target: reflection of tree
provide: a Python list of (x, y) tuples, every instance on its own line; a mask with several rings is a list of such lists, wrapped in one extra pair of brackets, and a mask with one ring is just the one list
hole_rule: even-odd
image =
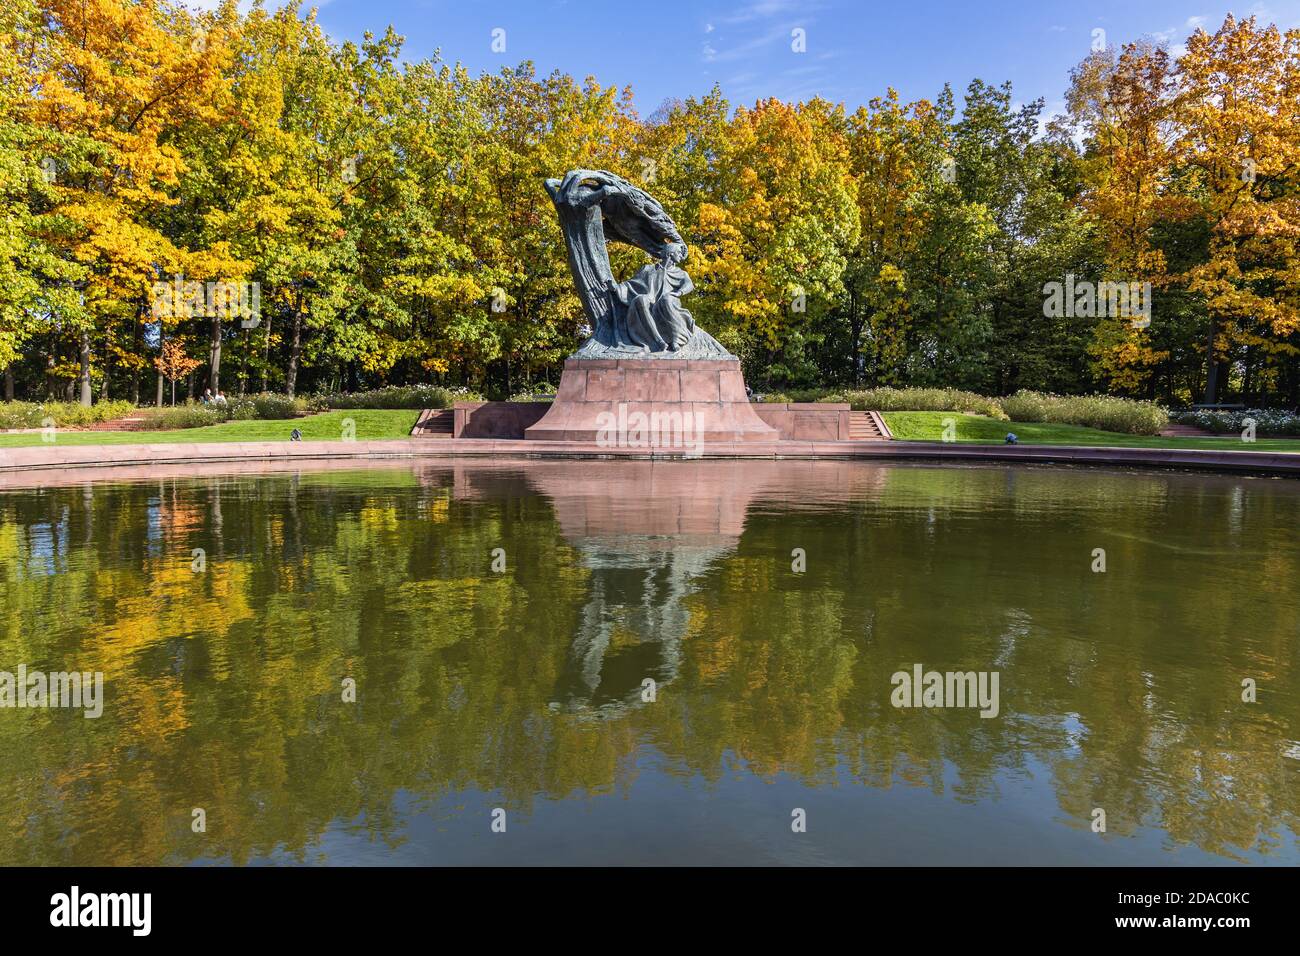
[[(1293, 537), (1300, 501), (1292, 486), (1243, 480), (945, 468), (729, 464), (714, 473), (741, 512), (712, 511), (705, 523), (660, 471), (650, 512), (596, 512), (606, 495), (577, 481), (591, 463), (537, 464), (513, 472), (458, 466), (72, 487), (0, 496), (0, 665), (104, 670), (108, 703), (99, 721), (57, 711), (0, 712), (0, 863), (178, 862), (209, 854), (242, 861), (278, 848), (305, 855), (327, 825), (353, 819), (377, 840), (399, 840), (398, 790), (423, 800), (466, 789), (498, 790), (513, 806), (627, 785), (642, 742), (653, 741), (673, 771), (716, 779), (733, 763), (763, 777), (789, 773), (815, 785), (845, 773), (869, 786), (920, 785), (972, 801), (996, 794), (1002, 776), (1028, 773), (1030, 760), (1050, 767), (1062, 819), (1084, 828), (1092, 806), (1105, 806), (1112, 836), (1156, 824), (1174, 841), (1232, 857), (1277, 846), (1300, 821), (1296, 761), (1286, 756), (1300, 722), (1296, 672), (1299, 570)], [(1001, 670), (1003, 717), (987, 721), (968, 711), (898, 711), (889, 706), (890, 674), (917, 661), (940, 669)], [(604, 461), (592, 481), (651, 482), (643, 466)], [(661, 680), (657, 703), (639, 706), (640, 680)], [(1259, 704), (1239, 703), (1243, 676), (1260, 681)], [(798, 545), (810, 556), (807, 574), (790, 572), (789, 550)], [(672, 507), (677, 530), (636, 526)], [(1107, 548), (1108, 574), (1089, 574), (1091, 548)], [(207, 809), (209, 833), (189, 832), (190, 808)], [(342, 677), (357, 678), (358, 703), (340, 702)], [(208, 552), (207, 572), (190, 572), (192, 547)], [(492, 574), (490, 551), (506, 549), (508, 572)]]

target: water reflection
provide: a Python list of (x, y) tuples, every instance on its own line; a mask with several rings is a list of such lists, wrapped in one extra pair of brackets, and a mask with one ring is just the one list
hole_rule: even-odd
[[(368, 470), (331, 466), (242, 474), (184, 471), (116, 484), (55, 475), (0, 495), (0, 665), (105, 671), (107, 703), (99, 721), (64, 712), (0, 710), (0, 863), (177, 863), (197, 860), (544, 861), (620, 860), (896, 862), (1153, 862), (1209, 859), (1296, 862), (1300, 735), (1295, 673), (1300, 634), (1297, 483), (1169, 474), (819, 462), (595, 462), (439, 463)], [(1001, 717), (987, 721), (968, 711), (898, 711), (889, 706), (890, 674), (913, 665), (1002, 672)], [(515, 813), (511, 842), (491, 844), (479, 811), (497, 804)], [(789, 807), (808, 806), (815, 824), (801, 842), (789, 839)], [(1107, 835), (1087, 829), (1095, 806), (1107, 809)], [(191, 832), (191, 808), (206, 808), (208, 833)], [(1244, 677), (1259, 682), (1258, 703), (1241, 703)], [(342, 678), (357, 680), (357, 703), (341, 701)], [(1096, 547), (1107, 549), (1107, 573), (1089, 571)], [(808, 556), (804, 574), (790, 570), (793, 548)], [(506, 571), (492, 572), (492, 549), (505, 549)], [(194, 548), (205, 551), (206, 571), (191, 570)]]

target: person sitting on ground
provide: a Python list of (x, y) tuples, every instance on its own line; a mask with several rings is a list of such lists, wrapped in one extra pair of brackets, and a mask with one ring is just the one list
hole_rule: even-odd
[(212, 394), (210, 389), (205, 389), (203, 394), (201, 397), (201, 403), (204, 405), (208, 405), (212, 403), (213, 399)]
[(218, 391), (214, 399), (213, 400), (215, 404), (220, 405), (226, 405), (227, 403), (226, 397), (225, 397), (223, 392)]

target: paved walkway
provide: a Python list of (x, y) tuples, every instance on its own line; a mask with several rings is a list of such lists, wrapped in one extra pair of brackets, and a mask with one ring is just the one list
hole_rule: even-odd
[(436, 441), (400, 439), (379, 441), (156, 444), (84, 446), (48, 445), (0, 449), (0, 473), (89, 467), (138, 466), (192, 462), (232, 462), (463, 457), (526, 458), (645, 458), (652, 459), (713, 458), (795, 458), (928, 460), (974, 462), (1033, 462), (1115, 466), (1149, 466), (1280, 475), (1300, 477), (1300, 453), (1174, 449), (1113, 448), (1051, 445), (991, 445), (905, 441), (773, 442), (716, 442), (704, 444), (697, 455), (686, 449), (611, 448), (591, 442), (531, 441), (488, 439), (444, 439)]

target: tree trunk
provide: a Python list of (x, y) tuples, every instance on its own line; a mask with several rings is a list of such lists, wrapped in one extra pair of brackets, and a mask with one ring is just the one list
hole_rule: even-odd
[(4, 371), (4, 396), (6, 401), (13, 401), (15, 396), (15, 378), (12, 363)]
[(851, 339), (850, 344), (851, 380), (856, 386), (861, 386), (864, 380), (865, 358), (861, 351), (862, 343), (862, 335), (865, 324), (865, 317), (859, 315), (856, 303), (856, 294), (852, 294), (850, 300), (850, 323)]
[(79, 352), (80, 374), (80, 390), (79, 401), (82, 406), (89, 407), (92, 403), (92, 395), (90, 369), (90, 333), (86, 330), (81, 336)]
[(290, 355), (286, 376), (286, 390), (289, 397), (294, 397), (301, 349), (302, 312), (295, 308), (293, 315)]
[(270, 309), (265, 316), (266, 330), (266, 334), (263, 355), (263, 363), (261, 375), (261, 391), (265, 392), (269, 391), (269, 352), (271, 340), (271, 320)]
[[(133, 323), (132, 338), (132, 353), (138, 356), (141, 352), (141, 339), (143, 332), (143, 325), (147, 308), (142, 297), (139, 314), (137, 316), (137, 321)], [(141, 388), (140, 381), (140, 371), (138, 367), (132, 366), (130, 373), (131, 379), (131, 403), (138, 407), (140, 403)]]
[(221, 339), (222, 324), (220, 317), (214, 317), (212, 321), (210, 348), (210, 367), (209, 386), (214, 397), (220, 391), (220, 384), (219, 380), (222, 348)]
[(162, 372), (160, 371), (157, 376), (156, 406), (160, 409), (163, 405), (164, 401), (164, 377)]
[(1217, 357), (1215, 345), (1218, 331), (1218, 321), (1217, 316), (1211, 316), (1209, 332), (1207, 342), (1207, 373), (1203, 403), (1209, 405), (1217, 404), (1219, 381), (1219, 370), (1220, 364)]

